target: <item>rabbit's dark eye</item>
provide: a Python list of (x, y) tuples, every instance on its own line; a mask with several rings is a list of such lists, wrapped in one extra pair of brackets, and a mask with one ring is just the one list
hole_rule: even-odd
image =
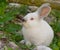
[(29, 20), (34, 20), (34, 18), (32, 18)]

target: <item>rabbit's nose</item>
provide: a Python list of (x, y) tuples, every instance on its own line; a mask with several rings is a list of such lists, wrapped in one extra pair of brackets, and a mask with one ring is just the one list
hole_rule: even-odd
[(20, 15), (16, 15), (16, 18), (20, 20), (21, 22), (25, 22), (27, 21), (23, 18), (24, 17)]
[(21, 22), (26, 22), (26, 20), (24, 19), (20, 19), (23, 21)]

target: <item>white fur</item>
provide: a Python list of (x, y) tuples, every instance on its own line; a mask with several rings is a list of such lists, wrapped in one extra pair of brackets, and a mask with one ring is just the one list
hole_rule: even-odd
[[(53, 33), (54, 33), (50, 25), (44, 20), (42, 19), (44, 18), (40, 18), (37, 12), (36, 10), (36, 12), (27, 14), (24, 18), (25, 19), (28, 21), (24, 22), (23, 21), (23, 26), (22, 30), (24, 38), (25, 41), (27, 45), (29, 45), (33, 44), (37, 46), (44, 45), (45, 46), (49, 46), (53, 39), (54, 35)], [(34, 18), (34, 20), (29, 20), (32, 18)], [(48, 11), (47, 15), (49, 13)], [(46, 6), (46, 5), (45, 4), (45, 6)], [(40, 11), (40, 13), (41, 13), (41, 12)]]

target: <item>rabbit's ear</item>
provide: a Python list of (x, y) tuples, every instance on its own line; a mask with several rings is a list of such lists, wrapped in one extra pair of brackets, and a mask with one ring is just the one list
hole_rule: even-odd
[(44, 17), (48, 16), (49, 12), (50, 14), (51, 8), (48, 3), (46, 3), (41, 6), (40, 7), (37, 11), (40, 18), (41, 16), (41, 18)]

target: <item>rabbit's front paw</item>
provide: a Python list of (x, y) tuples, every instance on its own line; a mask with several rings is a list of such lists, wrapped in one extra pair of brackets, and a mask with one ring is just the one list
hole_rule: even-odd
[(26, 44), (27, 46), (31, 46), (31, 43), (29, 41), (21, 40), (20, 43), (22, 44)]
[(28, 41), (27, 40), (25, 44), (28, 46), (31, 46), (31, 43)]
[(25, 40), (21, 40), (20, 42), (21, 44), (25, 44)]

